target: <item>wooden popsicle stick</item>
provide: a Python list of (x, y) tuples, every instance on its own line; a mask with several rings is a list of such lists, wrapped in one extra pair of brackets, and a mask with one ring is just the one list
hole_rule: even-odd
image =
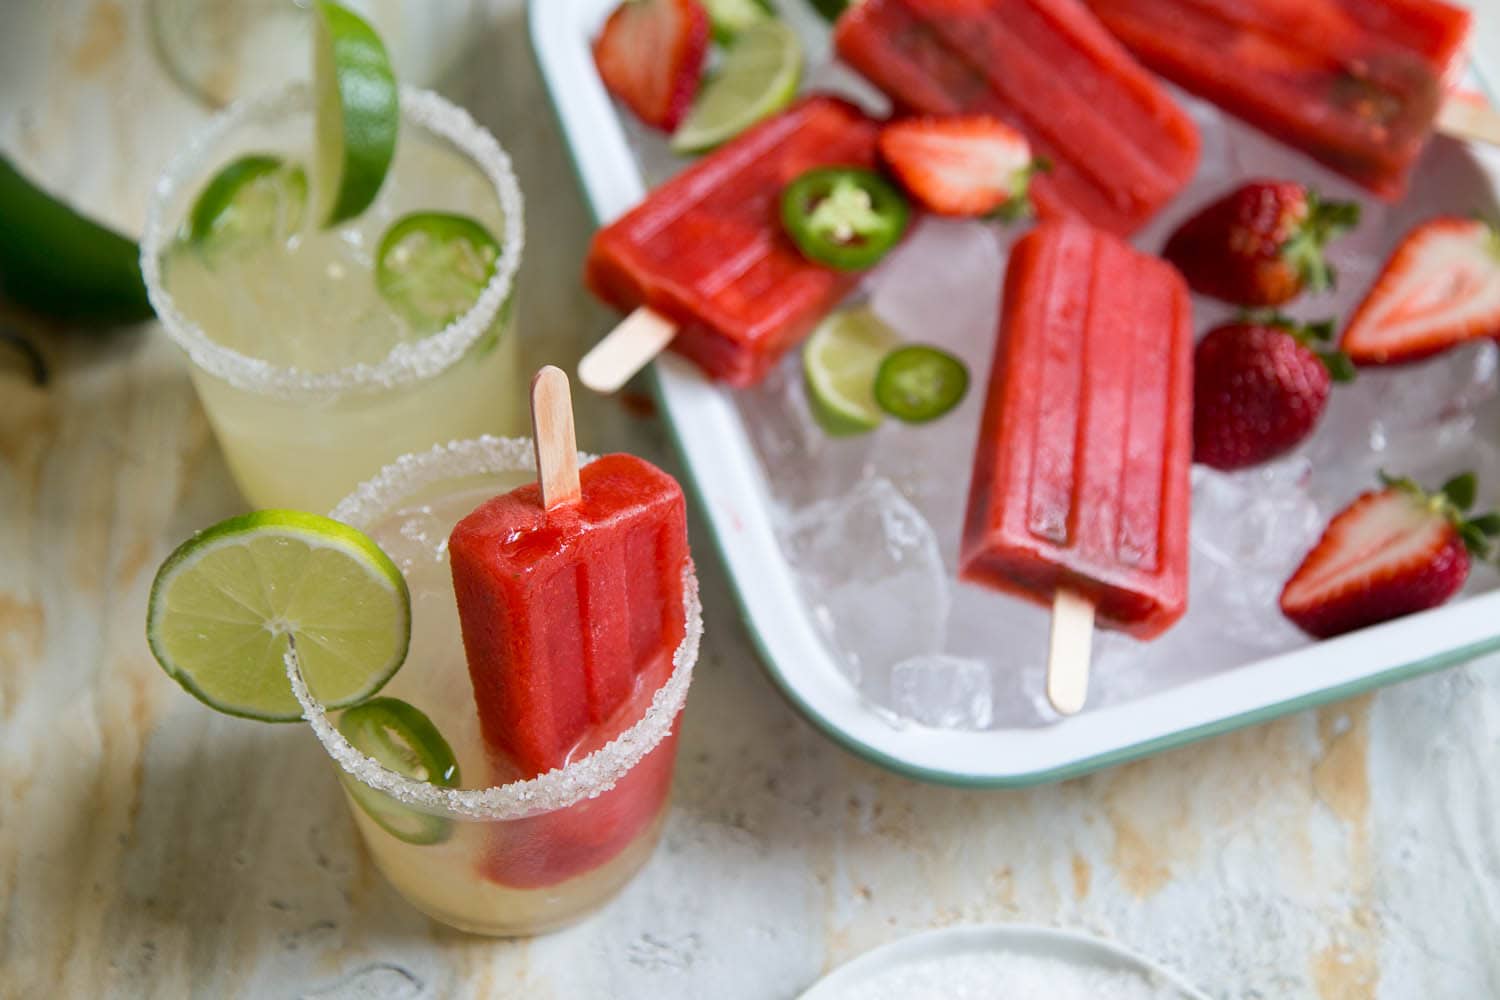
[(1083, 708), (1087, 698), (1091, 660), (1095, 608), (1092, 601), (1073, 590), (1059, 589), (1054, 598), (1046, 687), (1048, 700), (1061, 715), (1074, 715)]
[(1452, 94), (1443, 103), (1436, 122), (1437, 131), (1457, 139), (1500, 146), (1500, 114), (1479, 95)]
[(559, 368), (548, 365), (539, 370), (533, 378), (531, 385), (531, 407), (536, 461), (544, 508), (550, 510), (560, 505), (578, 502), (581, 498), (575, 430), (569, 383), (566, 373)]
[(634, 311), (591, 349), (581, 360), (578, 367), (579, 380), (594, 392), (605, 395), (614, 393), (665, 349), (677, 332), (677, 324), (643, 305)]

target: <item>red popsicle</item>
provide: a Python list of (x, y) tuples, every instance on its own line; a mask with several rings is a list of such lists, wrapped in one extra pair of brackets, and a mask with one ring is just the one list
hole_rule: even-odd
[(1449, 85), (1460, 68), (1472, 17), (1467, 11), (1437, 0), (1087, 0), (1103, 22), (1150, 67), (1270, 135), (1300, 149), (1387, 199), (1403, 195), (1412, 169), (1432, 131)]
[[(782, 230), (778, 204), (785, 185), (810, 169), (826, 166), (873, 167), (879, 125), (847, 101), (815, 95), (753, 128), (657, 188), (640, 205), (595, 235), (586, 263), (585, 280), (594, 295), (620, 310), (655, 317), (656, 350), (669, 338), (673, 349), (697, 362), (710, 376), (740, 387), (758, 380), (852, 288), (859, 276), (809, 262)], [(586, 361), (579, 369), (584, 383), (598, 388)]]
[(458, 523), (450, 537), (450, 557), (464, 643), (483, 736), (490, 749), (528, 777), (566, 765), (577, 746), (603, 727), (618, 732), (635, 719), (616, 719), (645, 674), (661, 681), (684, 632), (683, 571), (688, 555), (683, 493), (673, 478), (643, 460), (629, 455), (608, 455), (577, 472), (578, 498), (545, 503), (545, 484), (530, 484), (486, 502)]
[(1031, 195), (1042, 216), (1078, 215), (1100, 227), (1128, 235), (1186, 186), (1197, 166), (1199, 140), (1193, 121), (1078, 0), (863, 0), (842, 14), (834, 30), (838, 55), (887, 93), (900, 112), (938, 115), (983, 112), (999, 117), (1026, 134), (1036, 154), (1052, 162), (1051, 172), (1033, 179)]
[(1082, 222), (1046, 222), (1014, 246), (1006, 275), (999, 338), (975, 462), (960, 560), (963, 578), (1051, 605), (1066, 595), (1074, 608), (1092, 606), (1100, 622), (1148, 639), (1167, 629), (1186, 611), (1191, 454), (1191, 315), (1186, 285), (1173, 268)]

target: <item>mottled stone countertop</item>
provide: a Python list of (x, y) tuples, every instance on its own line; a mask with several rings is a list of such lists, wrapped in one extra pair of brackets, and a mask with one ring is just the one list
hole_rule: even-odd
[[(963, 922), (1022, 921), (1086, 929), (1149, 953), (1224, 1000), (1500, 997), (1500, 661), (1459, 668), (1063, 785), (1013, 793), (960, 791), (912, 783), (847, 755), (800, 719), (763, 676), (711, 551), (701, 548), (709, 636), (685, 719), (674, 807), (660, 851), (626, 892), (581, 926), (535, 941), (497, 942), (450, 933), (406, 907), (369, 864), (320, 748), (306, 728), (263, 726), (216, 716), (182, 693), (154, 664), (141, 635), (146, 592), (157, 562), (189, 532), (241, 508), (175, 349), (152, 326), (99, 338), (41, 332), (54, 383), (34, 389), (8, 356), (0, 360), (0, 998), (198, 996), (789, 998), (848, 957), (914, 930)], [(141, 2), (10, 0), (0, 12), (0, 146), (56, 189), (125, 230), (138, 233), (150, 181), (204, 113), (174, 89), (149, 54)], [(445, 86), (514, 151), (530, 205), (520, 316), (530, 350), (571, 357), (606, 321), (577, 288), (576, 269), (590, 228), (531, 56), (519, 2), (495, 2)], [(629, 447), (673, 464), (652, 421), (583, 414), (584, 448)]]

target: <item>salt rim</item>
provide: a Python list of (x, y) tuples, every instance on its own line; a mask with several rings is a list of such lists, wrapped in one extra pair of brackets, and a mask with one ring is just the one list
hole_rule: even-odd
[[(673, 673), (656, 693), (641, 719), (609, 743), (577, 761), (533, 778), (482, 789), (446, 789), (396, 773), (355, 748), (329, 720), (325, 708), (312, 696), (302, 676), (294, 645), (289, 647), (284, 661), (294, 694), (304, 709), (304, 716), (333, 760), (351, 777), (406, 804), (451, 817), (491, 821), (510, 820), (565, 808), (608, 791), (665, 738), (686, 701), (702, 633), (701, 608), (692, 560), (683, 569), (685, 634), (673, 656)], [(483, 437), (435, 446), (426, 452), (405, 455), (388, 465), (339, 504), (329, 516), (363, 530), (395, 504), (423, 488), (449, 478), (534, 469), (533, 446), (529, 439)], [(581, 465), (593, 460), (593, 456), (579, 453)]]
[(176, 224), (167, 217), (167, 202), (198, 175), (209, 153), (235, 131), (252, 123), (267, 122), (311, 106), (311, 89), (300, 82), (275, 93), (238, 102), (214, 116), (173, 160), (154, 185), (139, 255), (148, 297), (169, 337), (188, 354), (194, 365), (241, 390), (284, 399), (320, 399), (353, 391), (388, 390), (431, 378), (457, 363), (490, 327), (511, 293), (524, 246), (523, 199), (510, 159), (494, 137), (463, 110), (435, 93), (405, 86), (399, 91), (403, 124), (414, 124), (453, 144), (479, 167), (497, 191), (504, 219), (501, 252), (490, 280), (473, 307), (442, 330), (415, 342), (398, 343), (378, 364), (363, 363), (330, 372), (307, 372), (294, 367), (281, 367), (217, 344), (181, 313), (162, 283), (161, 256), (176, 234)]

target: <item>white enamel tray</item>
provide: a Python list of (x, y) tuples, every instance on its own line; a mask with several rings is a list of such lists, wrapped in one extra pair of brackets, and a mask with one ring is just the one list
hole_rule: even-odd
[[(719, 553), (729, 570), (741, 613), (774, 682), (809, 719), (855, 753), (909, 776), (954, 785), (1001, 787), (1064, 779), (1461, 662), (1500, 647), (1500, 590), (1487, 590), (1435, 610), (1347, 636), (1215, 671), (1201, 671), (1176, 684), (1042, 724), (964, 731), (936, 729), (912, 723), (896, 724), (849, 683), (800, 590), (772, 521), (772, 503), (764, 469), (731, 393), (705, 380), (691, 364), (670, 354), (653, 365), (656, 390)], [(601, 85), (591, 58), (590, 40), (617, 0), (531, 0), (530, 19), (533, 42), (585, 194), (598, 221), (609, 222), (637, 203), (647, 190), (621, 116)], [(789, 19), (806, 34), (810, 59), (827, 57), (827, 32), (802, 0), (779, 0)], [(1500, 177), (1500, 156), (1485, 155), (1481, 176)]]

